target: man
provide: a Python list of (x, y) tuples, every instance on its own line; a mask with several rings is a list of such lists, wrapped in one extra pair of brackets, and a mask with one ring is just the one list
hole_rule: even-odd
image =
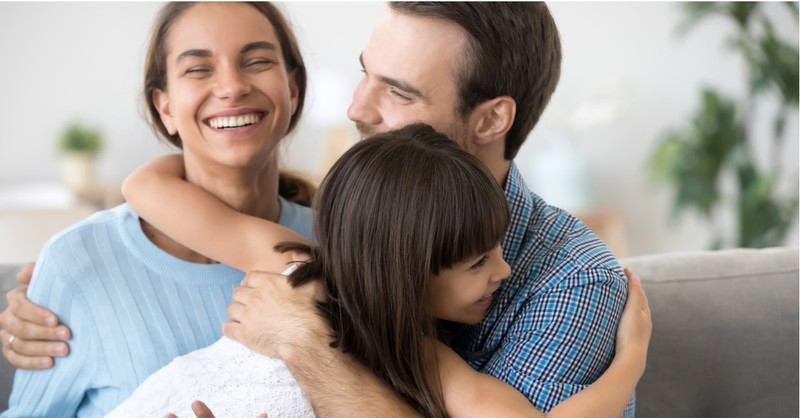
[[(494, 295), (494, 301), (482, 325), (460, 328), (451, 345), (477, 370), (495, 376), (521, 391), (540, 411), (548, 411), (560, 401), (590, 385), (607, 368), (613, 356), (615, 333), (626, 296), (622, 270), (608, 249), (582, 223), (530, 193), (512, 160), (540, 117), (556, 86), (560, 71), (561, 51), (557, 29), (545, 5), (539, 3), (393, 3), (381, 18), (360, 58), (364, 73), (348, 113), (364, 137), (414, 122), (425, 122), (456, 141), (483, 161), (506, 191), (512, 219), (503, 244), (505, 260), (512, 266), (512, 275)], [(286, 362), (320, 416), (351, 416), (354, 410), (365, 416), (407, 416), (414, 413), (395, 394), (348, 356), (329, 346), (327, 325), (314, 313), (314, 287), (291, 289), (283, 279), (257, 273), (249, 275), (245, 287), (246, 301), (236, 297), (228, 312), (233, 322), (225, 325), (225, 334), (264, 354), (280, 357)], [(56, 356), (55, 348), (67, 349), (65, 343), (32, 340), (64, 340), (55, 333), (67, 329), (43, 324), (44, 311), (29, 304), (22, 291), (13, 292), (9, 310), (1, 315), (3, 354), (17, 367), (49, 367), (52, 358), (23, 356)], [(624, 414), (633, 417), (633, 399)], [(13, 346), (7, 342), (12, 334), (16, 336)]]

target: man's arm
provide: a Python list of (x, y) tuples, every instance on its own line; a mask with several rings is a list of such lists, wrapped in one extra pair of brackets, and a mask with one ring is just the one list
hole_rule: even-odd
[[(0, 339), (3, 355), (11, 365), (18, 369), (38, 370), (52, 367), (54, 363), (54, 357), (65, 357), (70, 350), (66, 342), (72, 337), (69, 328), (63, 324), (59, 324), (57, 316), (53, 312), (35, 305), (28, 298), (26, 294), (34, 268), (34, 263), (29, 263), (17, 275), (17, 279), (22, 286), (8, 292), (6, 296), (8, 303), (7, 309), (0, 314)], [(11, 335), (15, 336), (13, 344), (9, 344)]]
[(546, 412), (568, 397), (586, 388), (601, 376), (613, 359), (616, 333), (626, 297), (626, 284), (624, 279), (614, 271), (606, 268), (597, 268), (580, 271), (560, 280), (543, 294), (532, 295), (515, 318), (503, 339), (504, 343), (480, 370), (508, 383), (522, 393), (540, 410)]
[(331, 347), (330, 329), (327, 323), (317, 312), (316, 303), (324, 298), (321, 283), (315, 281), (297, 288), (292, 288), (286, 277), (276, 274), (249, 272), (241, 287), (236, 289), (228, 312), (231, 322), (224, 324), (223, 331), (225, 335), (242, 343), (250, 349), (268, 356), (282, 358), (308, 398), (318, 417), (351, 417), (355, 414), (360, 416), (411, 417), (419, 415), (416, 410), (406, 403), (385, 384), (351, 356)]

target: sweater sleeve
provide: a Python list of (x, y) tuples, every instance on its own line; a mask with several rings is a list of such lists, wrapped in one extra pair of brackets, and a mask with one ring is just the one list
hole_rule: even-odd
[(77, 286), (71, 284), (67, 277), (69, 269), (58, 261), (69, 258), (60, 256), (51, 248), (46, 247), (37, 262), (36, 269), (28, 291), (28, 297), (35, 304), (48, 308), (58, 316), (61, 322), (70, 327), (73, 337), (68, 343), (70, 350), (66, 357), (55, 359), (54, 367), (44, 370), (18, 370), (15, 375), (12, 393), (9, 402), (9, 409), (1, 416), (18, 417), (62, 417), (75, 416), (92, 385), (96, 362), (91, 360), (91, 355), (97, 351), (97, 331), (89, 314), (85, 298), (80, 293)]

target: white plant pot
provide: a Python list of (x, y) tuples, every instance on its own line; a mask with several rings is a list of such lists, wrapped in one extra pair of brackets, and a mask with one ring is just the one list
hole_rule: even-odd
[(94, 185), (94, 181), (95, 163), (96, 159), (95, 155), (80, 153), (69, 153), (62, 156), (62, 180), (64, 184), (77, 193), (85, 192), (91, 190)]

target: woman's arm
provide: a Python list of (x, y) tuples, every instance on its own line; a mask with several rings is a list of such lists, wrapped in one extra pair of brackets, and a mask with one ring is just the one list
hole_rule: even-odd
[(243, 271), (256, 270), (278, 272), (284, 271), (287, 264), (303, 258), (291, 253), (279, 254), (274, 249), (276, 243), (290, 241), (308, 243), (305, 239), (293, 231), (277, 224), (263, 219), (243, 214), (233, 209), (212, 195), (184, 180), (185, 173), (182, 159), (178, 154), (159, 158), (134, 171), (125, 181), (122, 188), (123, 194), (130, 205), (141, 217), (179, 243), (201, 254)]
[(628, 297), (617, 334), (617, 352), (612, 364), (600, 378), (589, 387), (563, 401), (546, 414), (539, 411), (518, 391), (506, 383), (491, 376), (475, 371), (450, 348), (439, 342), (436, 347), (446, 409), (450, 416), (456, 418), (493, 416), (514, 417), (568, 417), (617, 418), (621, 416), (644, 370), (652, 325), (647, 300), (638, 277), (626, 269), (629, 278)]

